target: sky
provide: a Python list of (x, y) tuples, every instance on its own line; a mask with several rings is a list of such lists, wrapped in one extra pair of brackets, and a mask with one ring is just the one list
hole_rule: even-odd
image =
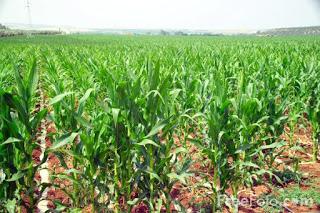
[[(196, 29), (213, 30), (222, 29), (226, 30), (230, 29), (262, 29), (282, 27), (287, 27), (310, 26), (320, 25), (320, 0), (29, 0), (31, 3), (31, 21), (33, 25), (43, 24), (57, 26), (70, 26), (84, 28), (144, 29)], [(26, 4), (26, 0), (0, 0), (0, 23), (28, 23), (28, 18)]]

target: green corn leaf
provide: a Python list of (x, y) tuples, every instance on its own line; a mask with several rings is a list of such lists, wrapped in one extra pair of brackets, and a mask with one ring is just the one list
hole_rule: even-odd
[(25, 173), (24, 173), (20, 171), (18, 172), (17, 173), (13, 174), (11, 178), (6, 180), (8, 182), (12, 182), (16, 181), (25, 176)]
[(163, 200), (161, 199), (157, 199), (156, 212), (159, 213), (160, 213), (162, 208), (163, 202)]
[(282, 142), (271, 143), (273, 144), (261, 146), (259, 149), (261, 150), (270, 149), (274, 149), (279, 148), (287, 144), (286, 143), (285, 141), (284, 141), (280, 141)]
[(240, 146), (236, 152), (234, 153), (237, 154), (238, 154), (247, 150), (251, 148), (253, 146), (250, 144), (245, 144), (241, 146)]
[(78, 115), (81, 115), (82, 114), (84, 109), (85, 103), (89, 97), (90, 95), (90, 94), (95, 90), (91, 88), (87, 90), (83, 97), (79, 100), (79, 102), (78, 113), (77, 111)]
[[(73, 176), (66, 174), (55, 174), (57, 175), (52, 175), (53, 178), (59, 178), (63, 180), (70, 180), (73, 184), (80, 185), (81, 185), (81, 181), (77, 179), (76, 180)], [(82, 178), (85, 179), (85, 177)]]
[(34, 57), (31, 69), (29, 74), (28, 83), (28, 90), (30, 97), (34, 94), (37, 88), (39, 79), (39, 75), (37, 69), (37, 62), (35, 58)]
[(13, 200), (6, 200), (4, 207), (5, 207), (5, 208), (8, 212), (9, 213), (15, 213), (16, 211), (17, 203), (16, 199), (11, 199)]
[(74, 117), (79, 123), (80, 124), (85, 127), (88, 128), (92, 128), (92, 126), (89, 121), (88, 122), (85, 118), (78, 115), (75, 115)]
[(151, 178), (152, 179), (156, 179), (160, 182), (162, 182), (162, 180), (159, 176), (159, 175), (155, 173), (150, 171), (146, 171), (146, 173), (150, 174)]
[(2, 183), (5, 179), (6, 178), (6, 174), (4, 173), (3, 169), (0, 169), (0, 184), (2, 184)]
[(56, 142), (52, 144), (52, 146), (47, 150), (49, 151), (53, 151), (58, 149), (74, 141), (75, 139), (78, 135), (78, 133), (72, 133), (71, 135), (67, 134), (70, 136), (64, 136), (56, 141)]
[(149, 135), (145, 136), (145, 138), (149, 138), (155, 135), (167, 125), (167, 121), (164, 121), (157, 123), (148, 134)]
[(81, 172), (75, 169), (69, 169), (65, 171), (65, 174), (81, 174)]
[(46, 109), (44, 109), (42, 110), (35, 115), (31, 121), (31, 127), (33, 130), (37, 129), (37, 128), (39, 125), (42, 119), (43, 120), (45, 118), (48, 112), (48, 110)]
[(23, 80), (21, 76), (20, 69), (21, 64), (18, 64), (15, 68), (15, 79), (17, 84), (19, 95), (25, 100), (26, 100), (25, 93), (25, 86), (23, 82)]
[(165, 104), (164, 98), (162, 96), (159, 91), (155, 90), (150, 91), (147, 95), (148, 98), (151, 94), (153, 94), (153, 98), (157, 96), (161, 99), (162, 103)]
[(225, 133), (224, 131), (220, 131), (218, 135), (218, 142), (220, 142), (222, 138)]
[(53, 105), (60, 102), (61, 101), (67, 96), (72, 94), (75, 92), (67, 92), (56, 96), (50, 100), (49, 105)]
[(65, 161), (63, 153), (59, 152), (54, 152), (55, 156), (57, 156), (57, 158), (58, 158), (61, 165), (62, 166), (67, 169), (68, 167)]
[(302, 147), (298, 145), (292, 147), (290, 147), (289, 150), (294, 151), (306, 152), (306, 150)]
[(22, 122), (27, 126), (29, 122), (28, 118), (28, 114), (25, 107), (24, 106), (19, 100), (20, 99), (15, 98), (12, 94), (6, 93), (3, 96), (5, 101), (7, 104), (9, 106), (17, 111), (19, 115)]
[(172, 152), (175, 154), (186, 153), (189, 151), (187, 149), (183, 147), (180, 147), (176, 149)]
[(90, 95), (94, 90), (95, 89), (91, 88), (87, 90), (83, 97), (79, 100), (79, 104), (81, 105), (82, 104), (88, 99)]
[(58, 200), (54, 200), (54, 202), (53, 202), (55, 205), (55, 210), (58, 212), (64, 212), (67, 208), (65, 205)]
[(190, 176), (190, 174), (185, 173), (178, 175), (180, 174), (174, 173), (171, 173), (167, 174), (168, 177), (173, 180), (179, 180), (181, 183), (186, 184), (186, 178)]
[(8, 139), (4, 142), (0, 144), (0, 146), (14, 143), (21, 142), (22, 140), (16, 138), (12, 138), (12, 137)]
[(135, 199), (131, 201), (127, 201), (127, 204), (133, 206), (137, 204), (137, 203), (141, 201), (141, 199), (137, 198), (135, 198)]
[(179, 200), (173, 200), (173, 204), (175, 209), (177, 212), (186, 213), (187, 211), (186, 210), (183, 206)]
[(120, 109), (114, 108), (112, 108), (112, 114), (115, 127), (116, 126), (117, 126), (119, 114), (120, 114)]
[(144, 140), (136, 144), (141, 146), (152, 145), (158, 147), (160, 147), (158, 144), (153, 141), (149, 139), (144, 139)]
[(242, 162), (238, 164), (244, 167), (250, 167), (258, 169), (260, 168), (258, 165), (251, 162)]

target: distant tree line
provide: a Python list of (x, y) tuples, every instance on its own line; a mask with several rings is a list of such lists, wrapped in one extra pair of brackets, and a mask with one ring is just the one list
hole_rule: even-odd
[(57, 31), (39, 30), (17, 30), (11, 29), (6, 26), (5, 25), (0, 23), (0, 37), (9, 37), (14, 36), (31, 35), (53, 35), (62, 34), (62, 32), (61, 31)]
[(4, 25), (0, 23), (0, 28), (1, 30), (5, 30), (9, 28)]
[(266, 36), (276, 36), (295, 35), (320, 35), (320, 26), (316, 26), (312, 27), (304, 27), (286, 28), (282, 28), (267, 30), (263, 31), (259, 31), (258, 30), (257, 35)]
[(221, 36), (224, 34), (218, 33), (202, 32), (185, 32), (180, 30), (178, 31), (170, 31), (160, 30), (159, 33), (159, 35), (169, 35), (186, 36), (191, 36), (195, 35), (206, 36)]
[(61, 32), (57, 31), (26, 31), (10, 30), (0, 30), (0, 37), (10, 37), (15, 36), (32, 35), (55, 35), (62, 34)]

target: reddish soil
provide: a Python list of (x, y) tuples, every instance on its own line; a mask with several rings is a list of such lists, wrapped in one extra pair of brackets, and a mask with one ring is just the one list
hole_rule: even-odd
[(131, 213), (149, 213), (149, 210), (147, 205), (143, 203), (141, 203), (139, 204), (132, 209)]
[[(319, 213), (320, 211), (320, 206), (306, 207), (308, 206), (301, 206), (291, 203), (290, 204), (288, 207), (291, 211), (292, 212), (297, 213)], [(287, 210), (286, 210), (283, 211), (286, 212), (291, 212)]]
[(34, 149), (32, 153), (32, 158), (35, 164), (40, 164), (40, 162), (41, 148), (39, 147), (35, 149)]
[[(48, 192), (48, 199), (49, 201), (48, 208), (53, 209), (55, 208), (54, 201), (58, 201), (67, 206), (71, 203), (70, 199), (66, 193), (61, 190), (62, 189), (71, 185), (69, 181), (64, 181), (57, 179), (55, 179), (53, 183), (59, 186), (60, 187), (52, 187)], [(61, 165), (59, 160), (55, 155), (50, 153), (48, 157), (48, 170), (49, 168), (51, 174), (59, 174), (64, 172), (65, 170)], [(32, 156), (35, 163), (35, 164), (39, 164), (40, 163), (40, 159), (41, 151), (40, 147), (37, 147), (33, 152)], [(46, 126), (47, 133), (55, 133), (55, 129), (54, 124), (51, 123), (47, 123)], [(50, 147), (52, 144), (49, 137), (48, 137), (44, 140), (46, 140), (46, 147)], [(41, 177), (38, 171), (35, 176), (36, 181), (40, 181)], [(41, 128), (39, 128), (39, 133), (41, 130)]]
[[(55, 185), (59, 187), (53, 187), (49, 190), (48, 195), (48, 200), (51, 200), (49, 208), (53, 209), (55, 208), (54, 201), (58, 201), (66, 206), (68, 206), (72, 203), (70, 197), (61, 189), (66, 189), (70, 188), (71, 184), (71, 182), (67, 180), (61, 180), (57, 178), (56, 177), (53, 181), (54, 186)], [(61, 166), (60, 161), (57, 156), (53, 155), (55, 154), (50, 153), (48, 157), (48, 167), (51, 174), (61, 174), (65, 172), (66, 170), (65, 168)], [(53, 133), (55, 132), (55, 128), (53, 124), (49, 123), (47, 126), (47, 132), (49, 133)], [(46, 146), (49, 147), (52, 145), (50, 138), (46, 137)], [(68, 161), (68, 167), (72, 169), (72, 167)]]
[(318, 163), (304, 163), (300, 164), (300, 171), (306, 173), (308, 173), (310, 175), (309, 178), (320, 178), (320, 162), (316, 162)]

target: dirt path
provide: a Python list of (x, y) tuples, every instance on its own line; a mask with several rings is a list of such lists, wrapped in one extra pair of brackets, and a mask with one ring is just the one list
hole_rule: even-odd
[[(40, 142), (41, 153), (39, 157), (40, 162), (42, 161), (44, 157), (44, 153), (47, 147), (46, 141), (47, 133), (47, 125), (48, 121), (45, 119), (41, 121), (41, 125), (40, 130), (41, 128), (41, 134), (39, 138), (38, 139)], [(40, 212), (40, 213), (44, 213), (49, 210), (48, 205), (49, 202), (47, 198), (48, 196), (48, 191), (51, 190), (47, 187), (48, 188), (45, 188), (40, 196), (40, 200), (37, 206)], [(48, 165), (48, 160), (47, 158), (46, 162), (41, 165), (39, 169), (40, 183), (41, 184), (50, 184), (49, 172)], [(40, 97), (40, 110), (47, 108), (45, 101), (45, 99), (41, 85), (41, 83), (39, 83)], [(42, 189), (42, 186), (40, 186), (39, 190), (41, 193)]]

